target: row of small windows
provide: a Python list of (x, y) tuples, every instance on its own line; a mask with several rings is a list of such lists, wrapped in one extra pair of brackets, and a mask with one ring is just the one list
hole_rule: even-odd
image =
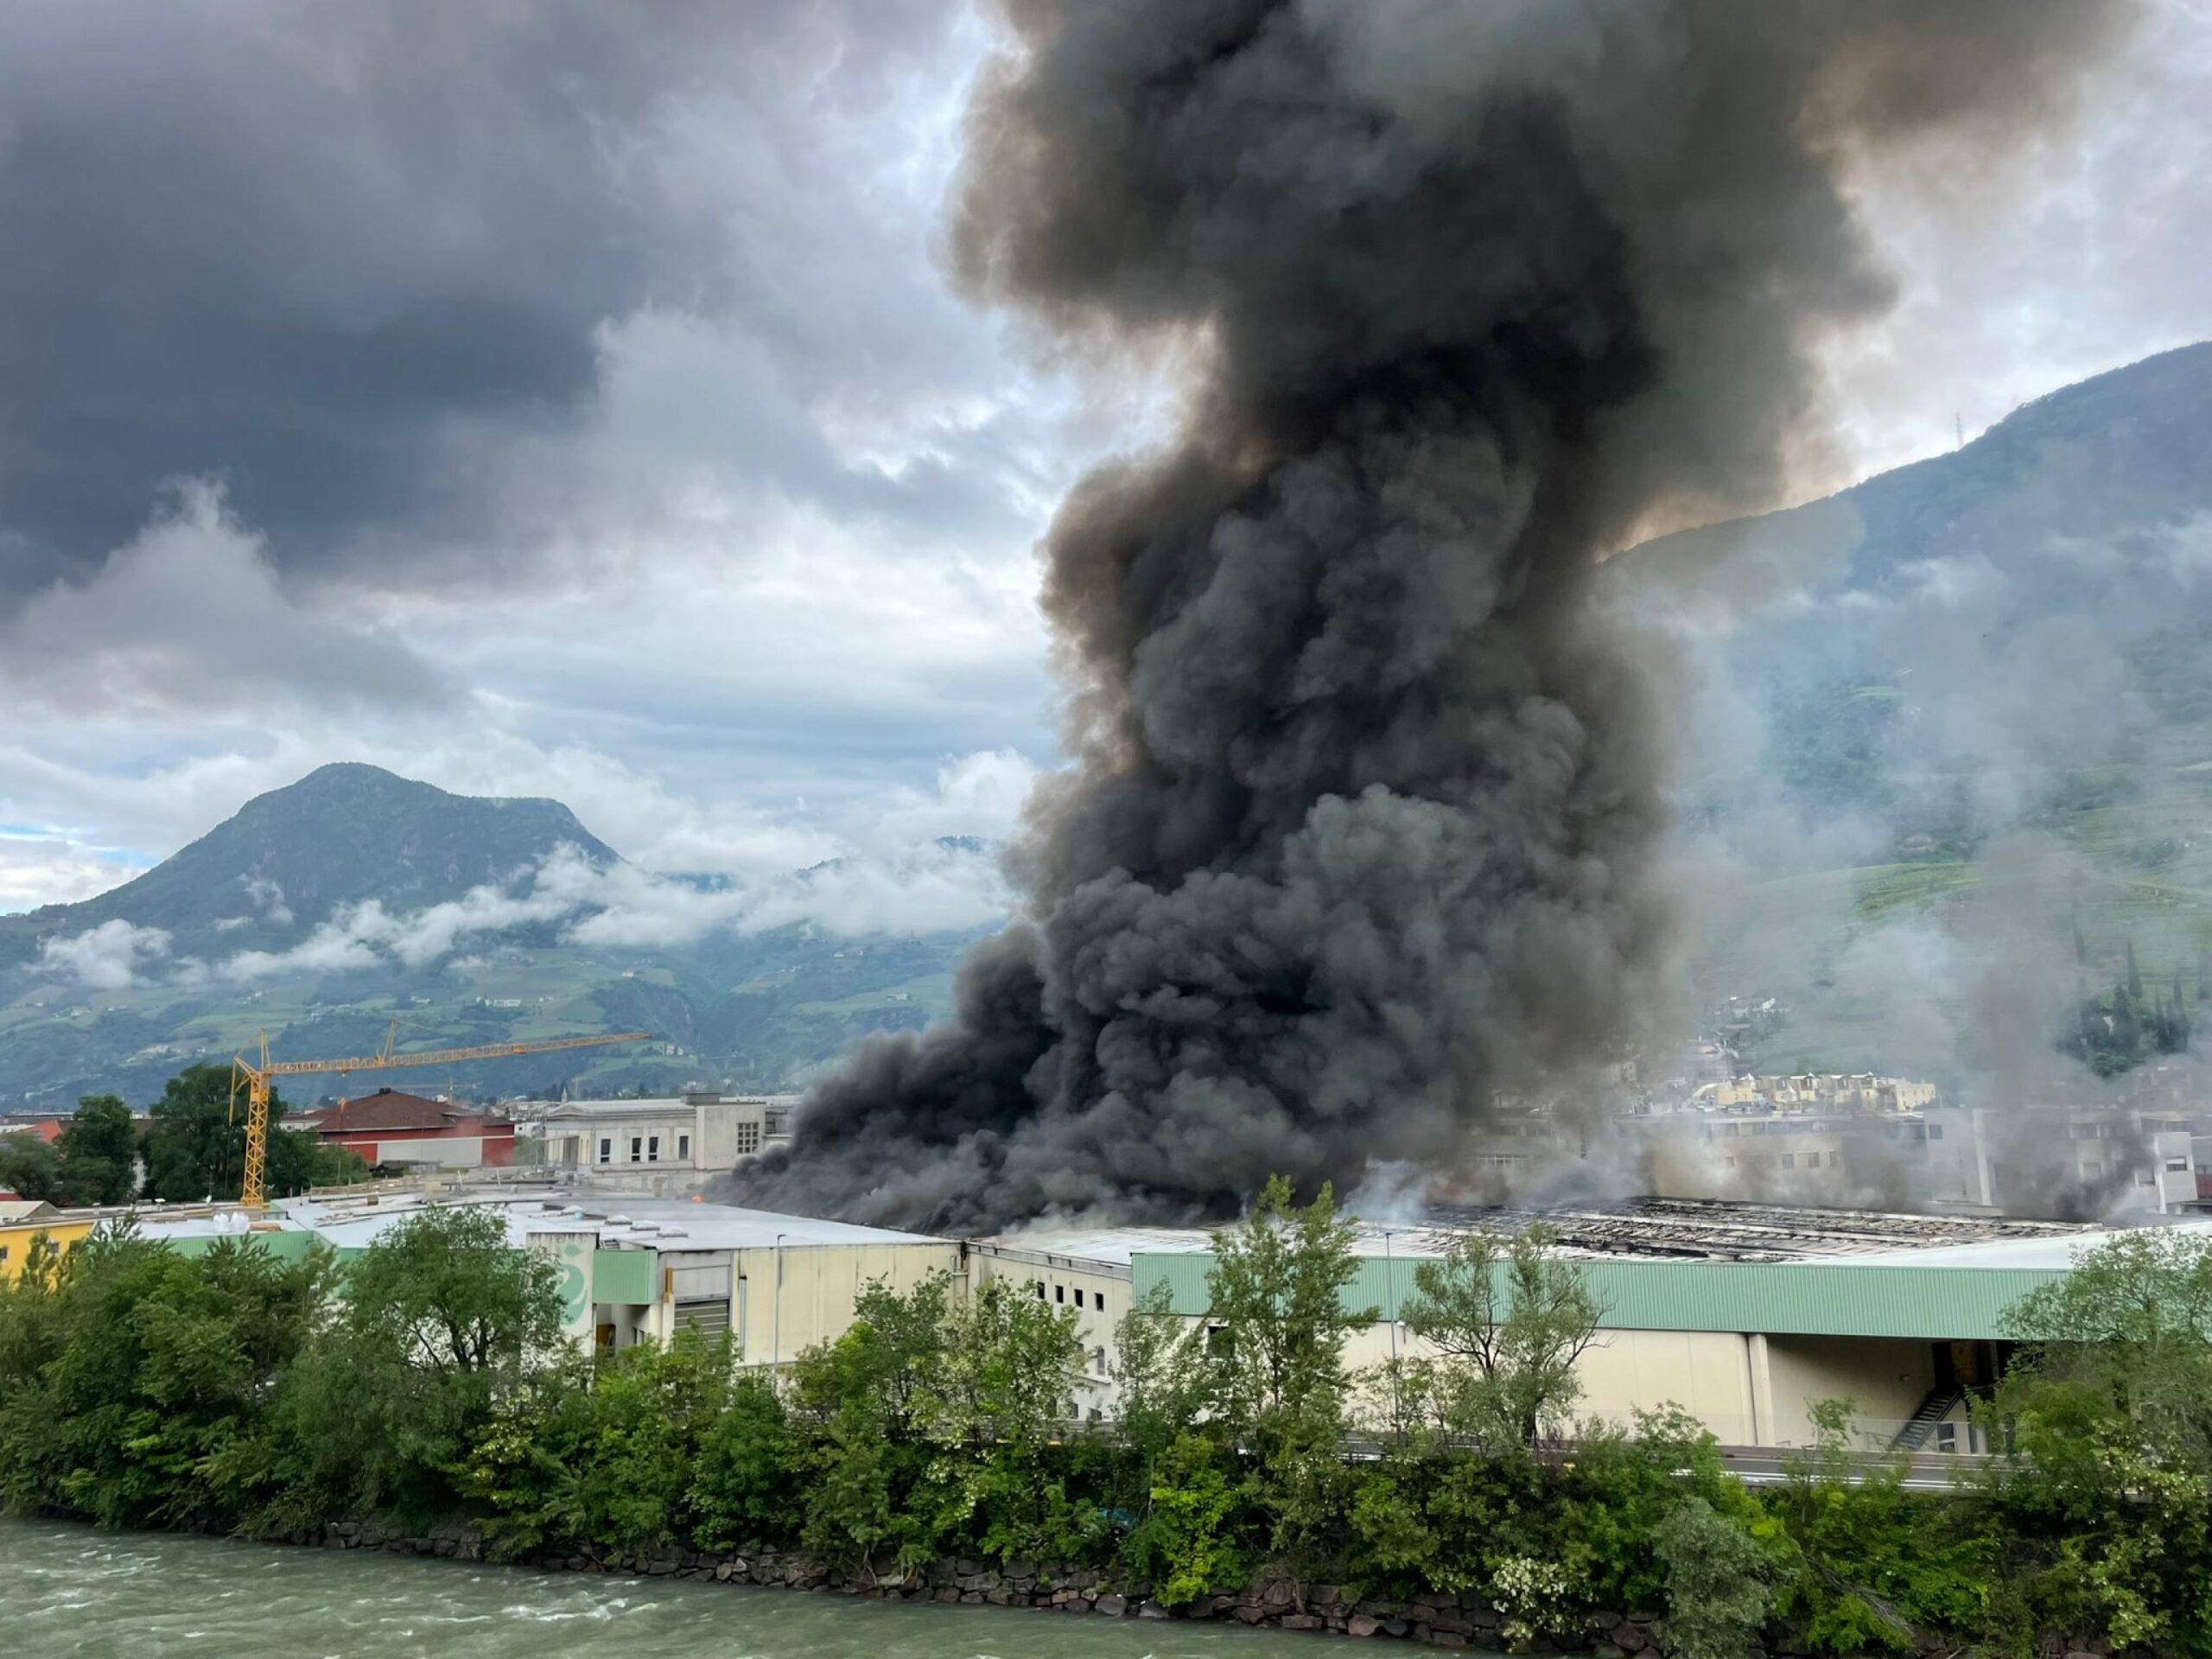
[[(1777, 1165), (1781, 1169), (1795, 1169), (1802, 1157), (1804, 1167), (1810, 1169), (1821, 1166), (1823, 1154), (1817, 1150), (1799, 1154), (1788, 1153), (1745, 1155), (1744, 1161), (1751, 1166)], [(1824, 1154), (1828, 1166), (1840, 1166), (1843, 1161), (1842, 1152), (1832, 1150)], [(1732, 1154), (1726, 1159), (1726, 1166), (1738, 1167), (1738, 1157)]]
[[(1055, 1282), (1050, 1287), (1051, 1299), (1054, 1303), (1064, 1306), (1068, 1305), (1070, 1287)], [(1041, 1300), (1047, 1299), (1047, 1285), (1043, 1281), (1032, 1281), (1036, 1298)], [(1073, 1288), (1072, 1298), (1073, 1306), (1079, 1309), (1084, 1306), (1083, 1290), (1080, 1287)], [(1096, 1311), (1103, 1312), (1106, 1306), (1104, 1293), (1092, 1292)]]
[[(658, 1135), (628, 1136), (628, 1162), (632, 1164), (661, 1162), (663, 1137)], [(602, 1135), (598, 1141), (598, 1162), (603, 1166), (614, 1163), (614, 1137)], [(690, 1155), (690, 1135), (687, 1133), (675, 1135), (675, 1159), (679, 1161), (689, 1161)]]

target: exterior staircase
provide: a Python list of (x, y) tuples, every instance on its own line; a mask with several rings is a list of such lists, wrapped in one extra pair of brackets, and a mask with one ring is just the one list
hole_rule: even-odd
[(1891, 1449), (1916, 1453), (1925, 1449), (1937, 1423), (1966, 1399), (1966, 1390), (1956, 1388), (1935, 1389), (1929, 1393), (1910, 1420), (1906, 1420), (1891, 1442)]

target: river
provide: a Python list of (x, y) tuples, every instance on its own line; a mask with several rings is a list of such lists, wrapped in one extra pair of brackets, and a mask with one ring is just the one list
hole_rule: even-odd
[(1332, 1647), (1313, 1637), (1211, 1624), (1112, 1620), (1020, 1611), (883, 1604), (819, 1594), (585, 1574), (556, 1574), (373, 1553), (307, 1550), (160, 1534), (105, 1534), (79, 1525), (0, 1519), (0, 1650), (16, 1659), (81, 1655), (137, 1659), (188, 1655), (201, 1659), (528, 1659), (620, 1655), (625, 1659), (1318, 1659)]

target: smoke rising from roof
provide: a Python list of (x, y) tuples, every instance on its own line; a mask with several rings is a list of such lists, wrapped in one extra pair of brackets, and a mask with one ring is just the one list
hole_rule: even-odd
[(738, 1178), (747, 1198), (912, 1225), (981, 1230), (1057, 1208), (1183, 1216), (1229, 1209), (1272, 1171), (1351, 1185), (1374, 1160), (1442, 1168), (1497, 1096), (1594, 1073), (1671, 1014), (1677, 927), (1659, 861), (1669, 703), (1657, 651), (1591, 597), (1597, 562), (1649, 528), (1770, 501), (1818, 435), (1811, 349), (1826, 329), (1879, 312), (1889, 289), (1849, 207), (1847, 173), (1903, 144), (1995, 145), (2056, 111), (2120, 14), (2082, 3), (1421, 5), (1020, 0), (1014, 49), (981, 84), (952, 234), (957, 270), (972, 293), (1027, 315), (1063, 350), (1171, 354), (1189, 371), (1187, 418), (1166, 453), (1106, 463), (1077, 488), (1047, 537), (1046, 601), (1069, 683), (1071, 772), (1039, 789), (1018, 858), (1027, 915), (966, 963), (954, 1020), (922, 1036), (878, 1039), (812, 1095), (792, 1150)]

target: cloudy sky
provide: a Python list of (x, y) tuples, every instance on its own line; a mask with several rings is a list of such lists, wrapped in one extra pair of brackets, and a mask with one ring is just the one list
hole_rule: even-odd
[[(16, 0), (0, 10), (0, 911), (88, 895), (168, 854), (259, 792), (334, 759), (363, 759), (467, 792), (556, 795), (615, 848), (655, 869), (753, 874), (1007, 826), (1033, 771), (1054, 764), (1053, 696), (1029, 550), (1054, 501), (1084, 465), (1159, 429), (1165, 397), (1137, 378), (1077, 374), (950, 291), (936, 254), (938, 207), (958, 157), (964, 87), (995, 39), (988, 17), (938, 0), (606, 4), (603, 0)], [(1863, 202), (1899, 278), (1896, 309), (1830, 350), (1836, 458), (1800, 494), (1939, 448), (2053, 385), (2210, 334), (2212, 5), (2166, 0), (2078, 122), (1998, 168), (1866, 179)]]

